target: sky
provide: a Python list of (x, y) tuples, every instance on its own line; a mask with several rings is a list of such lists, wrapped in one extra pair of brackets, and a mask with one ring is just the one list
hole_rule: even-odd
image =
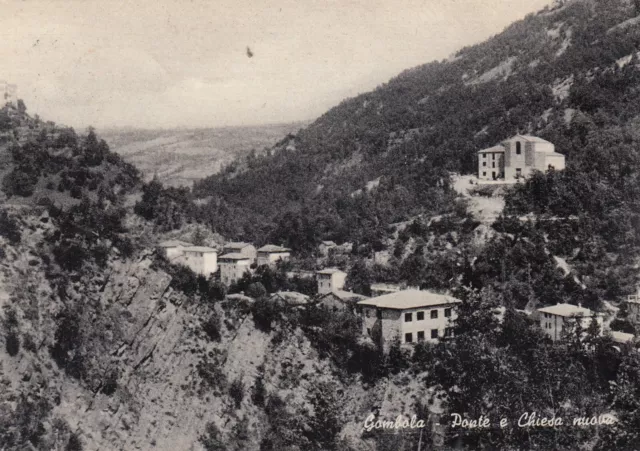
[(80, 0), (0, 0), (0, 80), (18, 84), (18, 96), (24, 100), (29, 112), (51, 121), (79, 128), (134, 127), (148, 128), (203, 127), (264, 124), (313, 119), (344, 99), (375, 88), (407, 68), (446, 58), (461, 48), (484, 40), (527, 14), (542, 9), (550, 0), (156, 0), (152, 1)]

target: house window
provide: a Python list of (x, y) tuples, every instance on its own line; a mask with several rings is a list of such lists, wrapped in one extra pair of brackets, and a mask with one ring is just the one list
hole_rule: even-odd
[(487, 155), (488, 154), (482, 154), (482, 158), (485, 159)]
[(445, 308), (444, 312), (444, 316), (447, 317), (451, 317), (452, 313), (452, 309), (450, 308)]
[(483, 177), (486, 176), (486, 172), (482, 172)]
[(371, 329), (369, 328), (367, 328), (367, 335), (369, 335), (370, 337), (371, 333)]
[(365, 317), (369, 318), (370, 316), (370, 311), (369, 309), (365, 309), (364, 314), (365, 312)]
[(521, 144), (520, 142), (516, 142), (516, 154), (519, 155), (521, 154)]
[(486, 167), (486, 162), (483, 162), (482, 166), (483, 164), (483, 167)]
[(417, 313), (417, 321), (425, 320), (424, 319), (424, 312), (422, 311), (418, 312)]
[(412, 313), (405, 313), (405, 322), (411, 322), (412, 320)]
[(492, 168), (495, 168), (496, 167), (495, 160), (492, 164)]
[(445, 328), (445, 332), (444, 330), (445, 337), (452, 337), (453, 335), (453, 328), (448, 327), (450, 328)]
[(430, 318), (433, 319), (437, 319), (438, 317), (438, 310), (431, 310), (430, 313)]
[(413, 333), (406, 333), (405, 336), (405, 343), (411, 343), (413, 341), (412, 334)]
[(432, 329), (431, 332), (431, 338), (433, 339), (437, 339), (438, 337), (438, 329)]
[(520, 168), (516, 168), (516, 177), (521, 177), (522, 173), (522, 169)]
[(382, 312), (381, 310), (377, 310), (376, 312), (376, 316), (378, 319), (382, 319)]
[(417, 332), (417, 341), (419, 342), (423, 342), (425, 338), (425, 334), (424, 331), (421, 331)]

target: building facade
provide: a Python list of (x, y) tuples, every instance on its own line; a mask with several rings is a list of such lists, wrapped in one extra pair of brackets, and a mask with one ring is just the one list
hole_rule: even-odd
[(640, 287), (636, 294), (628, 296), (626, 301), (627, 309), (627, 317), (630, 322), (636, 326), (640, 326)]
[(265, 245), (257, 250), (257, 265), (260, 266), (265, 265), (272, 266), (276, 264), (276, 262), (280, 260), (285, 261), (290, 258), (290, 249), (285, 248), (280, 246), (272, 245)]
[(316, 272), (316, 278), (317, 282), (318, 294), (325, 294), (344, 289), (347, 274), (344, 272), (336, 268), (328, 268)]
[(220, 269), (220, 274), (221, 282), (226, 285), (230, 285), (238, 281), (246, 272), (250, 272), (251, 270), (252, 259), (240, 253), (230, 253), (219, 256), (218, 262)]
[(217, 272), (217, 250), (210, 247), (200, 246), (192, 246), (190, 247), (186, 247), (182, 249), (183, 254), (181, 258), (182, 262), (196, 273), (209, 277), (208, 276)]
[(460, 301), (449, 296), (418, 290), (404, 290), (357, 302), (363, 321), (363, 334), (370, 337), (385, 350), (396, 338), (403, 344), (411, 344), (425, 341), (436, 342), (444, 337), (453, 336), (453, 327), (457, 317), (456, 306)]
[(17, 95), (17, 85), (13, 84), (10, 84), (3, 80), (0, 80), (0, 108), (9, 103), (16, 105), (18, 100)]
[(599, 334), (602, 335), (603, 329), (603, 315), (583, 307), (565, 303), (538, 309), (537, 312), (539, 316), (540, 326), (545, 334), (555, 341), (561, 339), (564, 333), (571, 333), (572, 330), (579, 325), (585, 331), (595, 319), (599, 326)]
[(257, 251), (254, 245), (249, 243), (241, 242), (230, 242), (223, 246), (222, 254), (238, 253), (246, 256), (250, 258), (254, 262), (257, 256)]
[(514, 181), (524, 177), (528, 177), (534, 170), (544, 172), (550, 169), (561, 170), (565, 168), (565, 156), (555, 151), (555, 146), (550, 142), (538, 137), (527, 135), (517, 135), (502, 142), (498, 145), (478, 152), (478, 178), (485, 181), (496, 180)]

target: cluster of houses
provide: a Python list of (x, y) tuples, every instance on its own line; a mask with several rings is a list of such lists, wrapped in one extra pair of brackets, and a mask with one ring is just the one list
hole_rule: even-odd
[[(326, 268), (315, 272), (303, 271), (305, 276), (316, 278), (318, 295), (312, 300), (300, 293), (280, 292), (272, 295), (270, 299), (296, 305), (302, 305), (313, 302), (333, 310), (349, 309), (362, 315), (362, 333), (384, 348), (397, 339), (404, 345), (422, 342), (436, 342), (443, 338), (453, 336), (458, 304), (462, 302), (451, 296), (394, 284), (375, 283), (371, 285), (372, 298), (345, 290), (347, 273), (337, 268)], [(169, 261), (186, 265), (198, 274), (209, 276), (220, 270), (220, 281), (230, 286), (253, 268), (264, 265), (273, 266), (290, 258), (290, 249), (270, 244), (257, 248), (250, 243), (232, 242), (223, 246), (221, 252), (212, 247), (200, 246), (177, 240), (161, 242), (159, 248)], [(535, 136), (517, 135), (493, 147), (478, 151), (478, 178), (482, 181), (513, 181), (529, 176), (534, 170), (565, 169), (565, 156), (556, 152), (553, 144)], [(554, 342), (578, 325), (585, 331), (595, 320), (600, 334), (604, 331), (604, 315), (581, 306), (564, 303), (538, 309), (530, 315), (539, 323), (541, 330)], [(636, 295), (630, 296), (627, 301), (629, 321), (640, 326), (640, 292)], [(342, 248), (332, 241), (322, 241), (318, 249), (321, 256), (326, 257)], [(612, 337), (618, 344), (633, 341), (633, 334), (610, 331)], [(495, 312), (499, 322), (504, 318), (504, 307)], [(300, 271), (291, 274), (301, 276)]]
[(225, 245), (219, 255), (216, 248), (204, 246), (195, 246), (190, 243), (178, 240), (163, 241), (158, 246), (160, 252), (172, 263), (185, 265), (198, 274), (208, 277), (220, 270), (220, 281), (226, 285), (230, 285), (238, 281), (251, 268), (264, 265), (275, 266), (278, 261), (287, 261), (290, 257), (290, 249), (279, 246), (268, 244), (257, 249), (253, 244), (241, 242), (232, 242)]

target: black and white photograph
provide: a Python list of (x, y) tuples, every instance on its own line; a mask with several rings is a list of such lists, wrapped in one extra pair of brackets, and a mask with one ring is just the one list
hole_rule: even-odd
[(640, 450), (640, 0), (0, 0), (0, 451), (313, 451)]

